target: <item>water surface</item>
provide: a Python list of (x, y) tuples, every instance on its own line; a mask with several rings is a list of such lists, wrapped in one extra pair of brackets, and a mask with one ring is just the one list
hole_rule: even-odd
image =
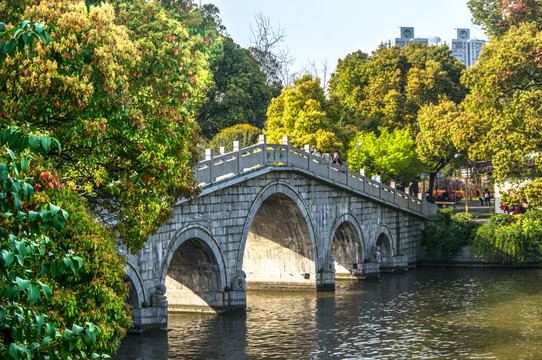
[(132, 335), (125, 338), (114, 360), (141, 359), (499, 359), (542, 359), (542, 269), (450, 269), (422, 268), (400, 274), (383, 274), (379, 279), (339, 283), (335, 293), (249, 292), (247, 296), (247, 313), (228, 316), (202, 315), (170, 315), (168, 321), (169, 331), (148, 331), (140, 335)]

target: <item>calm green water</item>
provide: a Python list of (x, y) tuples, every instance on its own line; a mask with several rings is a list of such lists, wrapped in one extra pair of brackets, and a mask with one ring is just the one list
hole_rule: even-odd
[(400, 274), (382, 275), (379, 280), (339, 283), (335, 294), (295, 293), (249, 293), (247, 314), (231, 316), (174, 315), (169, 317), (169, 331), (149, 331), (141, 335), (127, 336), (114, 359), (363, 359), (542, 359), (542, 270), (522, 269), (445, 269), (423, 268)]

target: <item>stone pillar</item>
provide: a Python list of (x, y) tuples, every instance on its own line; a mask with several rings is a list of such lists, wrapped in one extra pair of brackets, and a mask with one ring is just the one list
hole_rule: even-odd
[(224, 155), (226, 151), (225, 148), (226, 147), (220, 147), (219, 150), (220, 150), (220, 154)]
[(283, 139), (283, 145), (287, 145), (286, 146), (285, 164), (288, 165), (289, 163), (289, 158), (290, 146), (289, 141), (290, 143), (290, 138), (287, 136), (283, 136), (282, 141)]
[(361, 176), (366, 177), (366, 170), (364, 169), (360, 169), (359, 172)]
[(237, 160), (237, 174), (240, 174), (242, 171), (241, 162), (241, 158), (242, 156), (240, 151), (241, 149), (240, 141), (233, 141), (233, 152), (237, 152), (237, 156), (236, 154)]
[(209, 183), (210, 183), (214, 182), (213, 167), (214, 166), (213, 161), (213, 150), (211, 149), (205, 149), (205, 161), (209, 161)]
[(266, 139), (266, 135), (262, 134), (260, 134), (258, 143), (262, 148), (262, 158), (263, 156), (262, 165), (263, 165), (267, 163), (267, 152)]
[(328, 292), (335, 291), (335, 259), (333, 255), (329, 254), (326, 259), (321, 262), (325, 262), (318, 271), (316, 275), (316, 283), (318, 292)]

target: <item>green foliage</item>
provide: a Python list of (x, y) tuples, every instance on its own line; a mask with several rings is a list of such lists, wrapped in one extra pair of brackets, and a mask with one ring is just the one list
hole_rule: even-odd
[(213, 137), (213, 139), (206, 145), (217, 152), (223, 147), (225, 147), (227, 153), (233, 151), (233, 141), (239, 141), (242, 148), (257, 144), (261, 133), (260, 129), (251, 125), (245, 124), (239, 124), (224, 129)]
[(481, 25), (482, 27), (490, 37), (498, 37), (503, 35), (513, 27), (517, 27), (524, 23), (535, 23), (539, 24), (542, 17), (542, 4), (537, 0), (469, 0), (467, 4), (473, 16), (473, 20), (474, 24)]
[[(369, 176), (375, 175), (377, 171), (382, 171), (382, 179), (387, 182), (391, 180), (403, 183), (415, 180), (422, 168), (422, 163), (418, 160), (414, 146), (414, 141), (411, 137), (408, 130), (403, 130), (395, 129), (390, 132), (387, 128), (379, 127), (379, 136), (373, 132), (369, 133), (358, 133), (356, 137), (350, 142), (348, 152), (348, 160), (355, 171), (359, 171), (359, 168), (364, 168)], [(358, 143), (363, 143), (359, 148), (359, 157), (360, 167), (357, 167)]]
[(68, 212), (50, 202), (34, 203), (35, 192), (30, 179), (24, 175), (34, 169), (30, 161), (48, 153), (51, 145), (51, 137), (27, 134), (16, 126), (0, 131), (0, 144), (3, 150), (0, 165), (0, 205), (3, 215), (0, 228), (0, 356), (4, 359), (63, 359), (74, 358), (81, 359), (102, 357), (93, 352), (96, 348), (96, 341), (102, 333), (101, 329), (89, 322), (83, 327), (79, 326), (72, 322), (71, 330), (66, 328), (63, 332), (57, 331), (58, 326), (47, 313), (53, 304), (56, 293), (52, 283), (61, 279), (77, 277), (83, 265), (83, 259), (64, 243), (54, 244), (47, 235), (60, 231), (68, 219)]
[(484, 49), (477, 64), (467, 71), (463, 80), (471, 90), (464, 103), (465, 110), (472, 121), (467, 122), (463, 130), (471, 135), (472, 142), (469, 147), (469, 158), (477, 160), (491, 160), (494, 168), (493, 175), (496, 181), (503, 181), (509, 178), (529, 178), (538, 177), (542, 171), (542, 143), (539, 136), (542, 131), (542, 109), (539, 105), (542, 101), (542, 58), (540, 51), (542, 44), (542, 33), (534, 23), (511, 29), (501, 37), (494, 39)]
[(50, 43), (50, 36), (49, 32), (45, 30), (45, 27), (54, 28), (54, 26), (50, 23), (37, 23), (29, 20), (25, 20), (20, 24), (19, 28), (14, 27), (8, 30), (4, 23), (0, 22), (0, 67), (2, 66), (5, 60), (8, 55), (13, 55), (18, 52), (24, 55), (26, 50), (30, 56), (33, 52), (37, 40), (45, 44)]
[[(19, 54), (8, 57), (0, 71), (0, 122), (18, 125), (28, 123), (59, 139), (64, 145), (62, 155), (58, 154), (52, 165), (62, 176), (68, 186), (87, 198), (89, 207), (97, 214), (109, 214), (107, 220), (130, 250), (134, 252), (141, 248), (147, 237), (169, 218), (172, 206), (180, 196), (190, 197), (198, 193), (192, 168), (197, 160), (197, 138), (194, 111), (209, 81), (208, 58), (216, 36), (215, 23), (208, 20), (201, 11), (184, 2), (147, 1), (143, 0), (97, 2), (88, 8), (85, 1), (61, 0), (42, 0), (34, 6), (24, 7), (23, 18), (46, 19), (54, 24), (55, 30), (51, 35), (51, 43), (45, 47), (37, 42), (31, 60)], [(15, 15), (2, 6), (0, 16), (6, 23), (19, 21)], [(33, 0), (16, 0), (29, 5), (35, 5)]]
[(542, 260), (542, 211), (538, 210), (533, 210), (523, 214), (516, 215), (502, 214), (494, 216), (477, 230), (474, 242), (476, 248), (481, 256), (487, 256), (520, 265), (532, 263), (540, 263)]
[(439, 217), (436, 225), (429, 226), (424, 235), (423, 244), (427, 248), (428, 253), (436, 256), (441, 255), (448, 263), (454, 255), (455, 256), (462, 246), (468, 245), (472, 241), (476, 228), (476, 224), (472, 221), (473, 219), (469, 213), (455, 214), (453, 208), (449, 208), (439, 210)]
[(409, 129), (412, 135), (417, 134), (416, 123), (418, 110), (425, 105), (436, 104), (444, 98), (459, 104), (465, 95), (465, 89), (460, 83), (460, 76), (464, 66), (456, 60), (447, 46), (439, 47), (415, 43), (401, 48), (396, 46), (391, 48), (381, 47), (372, 53), (370, 57), (361, 52), (354, 53), (341, 60), (330, 82), (330, 92), (341, 98), (347, 110), (347, 123), (357, 126), (359, 130), (376, 132), (379, 126), (404, 129)]
[(266, 83), (266, 76), (260, 69), (258, 62), (249, 51), (240, 47), (229, 38), (222, 38), (223, 51), (219, 56), (215, 56), (210, 63), (214, 82), (205, 95), (205, 99), (198, 109), (196, 118), (203, 137), (209, 139), (223, 129), (238, 124), (249, 124), (259, 128), (263, 127), (266, 117), (267, 108), (271, 101), (272, 97), (271, 87)]
[[(267, 112), (267, 120), (264, 132), (267, 136), (267, 142), (277, 144), (282, 143), (282, 136), (290, 136), (290, 144), (301, 149), (305, 143), (317, 146), (320, 151), (331, 153), (335, 148), (342, 150), (343, 144), (337, 134), (341, 131), (336, 125), (338, 121), (329, 117), (327, 111), (331, 106), (331, 102), (326, 97), (318, 79), (314, 79), (311, 75), (306, 75), (294, 81), (294, 85), (289, 86), (277, 97), (272, 100)], [(330, 113), (337, 114), (336, 108)]]

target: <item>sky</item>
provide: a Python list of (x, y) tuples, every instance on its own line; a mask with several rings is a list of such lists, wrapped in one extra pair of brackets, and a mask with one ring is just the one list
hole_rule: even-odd
[(245, 48), (249, 46), (251, 27), (255, 28), (255, 14), (261, 14), (269, 19), (274, 29), (283, 28), (286, 37), (283, 45), (289, 48), (290, 55), (295, 58), (294, 71), (302, 71), (311, 61), (319, 67), (326, 61), (330, 70), (334, 69), (338, 60), (355, 51), (360, 50), (367, 53), (374, 51), (381, 43), (398, 37), (399, 26), (415, 27), (415, 37), (426, 37), (437, 36), (449, 45), (456, 36), (456, 28), (471, 28), (471, 38), (486, 39), (481, 28), (472, 24), (470, 12), (466, 0), (301, 0), (201, 0), (201, 3), (212, 3), (218, 7), (227, 32), (237, 44)]

